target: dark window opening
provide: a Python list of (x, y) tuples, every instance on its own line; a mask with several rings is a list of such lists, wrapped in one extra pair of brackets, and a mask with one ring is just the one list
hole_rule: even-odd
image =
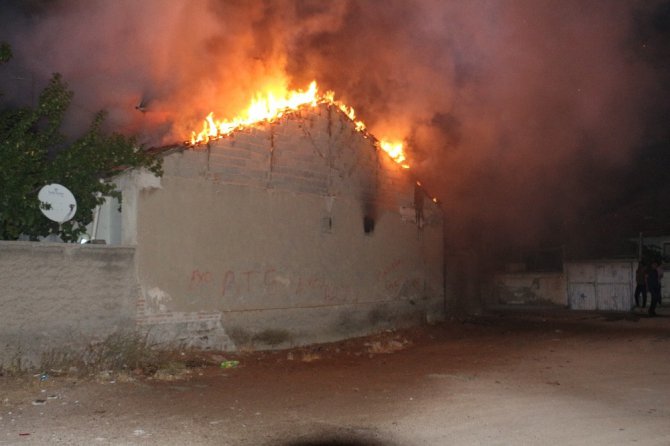
[(375, 221), (374, 218), (368, 216), (364, 216), (363, 222), (364, 230), (365, 233), (368, 234), (372, 233), (374, 230), (375, 225)]

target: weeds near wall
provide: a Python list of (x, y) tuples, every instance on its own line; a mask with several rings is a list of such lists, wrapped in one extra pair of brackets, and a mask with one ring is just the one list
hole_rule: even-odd
[[(13, 352), (10, 359), (4, 363), (0, 363), (0, 376), (12, 376), (18, 374), (23, 370), (27, 368), (26, 367), (24, 356), (24, 353), (20, 345), (18, 346), (12, 346)], [(5, 348), (9, 349), (10, 345), (6, 345)]]
[(58, 348), (49, 350), (42, 354), (39, 366), (40, 370), (56, 373), (73, 373), (83, 375), (104, 371), (139, 370), (150, 375), (160, 368), (163, 354), (149, 346), (145, 337), (135, 333), (114, 333), (102, 341), (89, 344), (85, 349), (65, 348)]
[(64, 375), (68, 374), (81, 375), (95, 374), (104, 371), (122, 371), (126, 370), (147, 375), (153, 375), (159, 370), (171, 367), (173, 353), (153, 348), (147, 343), (146, 337), (136, 333), (115, 333), (99, 342), (92, 343), (84, 347), (73, 344), (63, 347), (53, 348), (44, 352), (38, 357), (32, 357), (16, 345), (10, 360), (0, 365), (0, 375), (15, 376), (38, 370), (53, 375)]
[(13, 353), (5, 362), (0, 362), (0, 376), (10, 376), (19, 377), (30, 373), (43, 379), (60, 376), (91, 377), (104, 381), (131, 381), (139, 377), (147, 377), (160, 380), (170, 380), (188, 379), (194, 370), (204, 366), (217, 364), (217, 362), (206, 356), (189, 351), (162, 348), (149, 344), (148, 334), (126, 332), (113, 334), (101, 341), (91, 343), (85, 346), (72, 342), (67, 345), (47, 350), (38, 356), (22, 349), (17, 345), (12, 345)]
[(147, 342), (146, 336), (142, 336), (136, 333), (116, 333), (111, 335), (98, 345), (91, 345), (86, 353), (86, 362), (85, 367), (93, 371), (102, 370), (121, 370), (128, 369), (133, 370), (140, 369), (147, 372), (154, 372), (158, 369), (161, 362), (161, 352), (150, 347)]

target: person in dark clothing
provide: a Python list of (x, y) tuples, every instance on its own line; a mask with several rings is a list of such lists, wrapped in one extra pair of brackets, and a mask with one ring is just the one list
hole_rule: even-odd
[(642, 296), (642, 308), (646, 308), (647, 292), (647, 287), (646, 283), (647, 279), (647, 269), (643, 262), (639, 262), (636, 272), (636, 286), (634, 294), (635, 302), (636, 307), (640, 307), (640, 296)]
[(659, 283), (659, 298), (658, 305), (661, 306), (662, 302), (662, 289), (663, 275), (664, 269), (661, 263), (660, 261), (657, 267)]
[(654, 261), (649, 269), (647, 273), (647, 289), (651, 295), (651, 301), (649, 311), (649, 316), (656, 316), (655, 309), (660, 300), (660, 284), (658, 270), (658, 263)]

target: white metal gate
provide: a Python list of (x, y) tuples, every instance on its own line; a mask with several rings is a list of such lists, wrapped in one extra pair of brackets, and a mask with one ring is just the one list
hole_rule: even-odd
[(604, 260), (600, 261), (576, 262), (566, 263), (566, 269), (568, 285), (568, 302), (571, 309), (592, 310), (628, 311), (633, 307), (633, 295), (635, 280), (635, 269), (636, 261), (630, 260)]

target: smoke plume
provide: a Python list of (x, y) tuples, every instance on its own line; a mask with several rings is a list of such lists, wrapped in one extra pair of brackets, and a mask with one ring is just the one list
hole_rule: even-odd
[(234, 0), (85, 0), (35, 1), (9, 3), (0, 9), (5, 38), (12, 45), (15, 59), (1, 70), (5, 100), (31, 103), (52, 72), (61, 72), (76, 94), (68, 128), (77, 131), (99, 108), (108, 110), (110, 128), (140, 135), (141, 140), (153, 146), (186, 140), (208, 112), (230, 117), (246, 105), (255, 92), (275, 83), (303, 89), (313, 79), (355, 108), (375, 136), (405, 139), (416, 176), (441, 200), (463, 243), (510, 238), (529, 245), (561, 232), (616, 190), (610, 177), (623, 170), (648, 132), (645, 126), (661, 81), (657, 69), (645, 59), (639, 21), (668, 4), (660, 1), (540, 0), (476, 0), (472, 1), (408, 0), (276, 0), (256, 1)]

